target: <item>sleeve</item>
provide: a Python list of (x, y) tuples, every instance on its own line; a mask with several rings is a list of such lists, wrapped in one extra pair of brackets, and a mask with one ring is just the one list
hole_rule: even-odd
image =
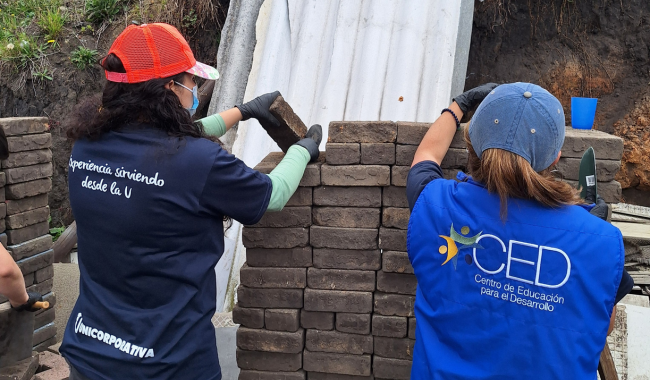
[(207, 135), (211, 136), (220, 137), (224, 135), (227, 130), (225, 122), (220, 114), (215, 114), (198, 120), (203, 126), (204, 131)]
[(295, 145), (290, 147), (285, 156), (272, 172), (267, 175), (271, 179), (272, 185), (272, 191), (270, 200), (267, 211), (281, 211), (296, 190), (304, 173), (306, 166), (310, 160), (310, 154), (306, 149), (300, 146)]
[(251, 225), (256, 223), (260, 220), (267, 208), (271, 196), (272, 186), (270, 178), (266, 175), (250, 168), (233, 155), (218, 147), (216, 156), (208, 175), (201, 196), (200, 204), (212, 213), (228, 216), (246, 225)]
[(443, 178), (442, 170), (436, 162), (432, 161), (422, 161), (413, 166), (409, 171), (407, 179), (407, 183), (406, 190), (409, 207), (412, 210), (420, 194), (429, 182), (436, 179)]
[(623, 299), (626, 295), (630, 293), (634, 285), (634, 282), (632, 278), (626, 270), (624, 270), (622, 275), (620, 284), (616, 295), (615, 302), (616, 303)]

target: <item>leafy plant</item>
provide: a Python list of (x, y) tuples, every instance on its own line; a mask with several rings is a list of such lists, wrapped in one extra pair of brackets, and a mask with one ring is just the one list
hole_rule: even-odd
[(66, 227), (56, 227), (54, 228), (50, 228), (49, 231), (50, 235), (52, 235), (52, 241), (54, 242), (58, 240), (64, 231), (65, 231)]
[(92, 25), (85, 25), (87, 26), (82, 26), (80, 32), (81, 30), (81, 33), (87, 32), (90, 33), (94, 33), (95, 30), (94, 29)]
[(65, 15), (57, 8), (55, 9), (49, 9), (43, 12), (39, 17), (38, 24), (41, 28), (46, 34), (46, 39), (56, 39), (60, 34), (62, 30), (66, 20)]
[(70, 58), (72, 63), (76, 65), (78, 69), (82, 70), (95, 63), (97, 58), (98, 52), (95, 50), (88, 49), (82, 46), (80, 46), (72, 52)]
[(194, 9), (191, 9), (189, 13), (183, 17), (182, 23), (183, 27), (188, 28), (194, 27), (195, 26), (198, 19), (198, 17)]
[(32, 72), (32, 76), (35, 80), (40, 81), (48, 80), (51, 81), (53, 80), (52, 74), (54, 74), (46, 67), (45, 67), (39, 71), (34, 71)]
[(88, 20), (95, 23), (100, 23), (106, 20), (110, 20), (120, 12), (120, 0), (86, 0), (86, 15)]

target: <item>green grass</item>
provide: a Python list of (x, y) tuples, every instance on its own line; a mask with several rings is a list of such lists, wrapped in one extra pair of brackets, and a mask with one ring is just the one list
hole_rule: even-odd
[(88, 49), (82, 46), (80, 46), (72, 52), (70, 58), (73, 64), (75, 64), (78, 69), (82, 70), (96, 63), (98, 52), (95, 50)]
[(48, 9), (41, 14), (38, 20), (38, 24), (45, 33), (45, 38), (49, 40), (56, 40), (62, 32), (64, 25), (66, 21), (66, 16), (58, 9), (54, 10), (52, 9)]
[(121, 9), (120, 4), (120, 0), (86, 0), (86, 16), (88, 20), (92, 22), (97, 24), (101, 23), (106, 20), (110, 20), (114, 17), (119, 13)]

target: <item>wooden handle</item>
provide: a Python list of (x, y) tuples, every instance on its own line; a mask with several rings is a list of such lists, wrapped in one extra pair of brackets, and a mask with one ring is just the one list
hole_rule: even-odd
[(48, 309), (50, 306), (49, 302), (47, 301), (38, 301), (34, 303), (33, 308), (44, 309)]

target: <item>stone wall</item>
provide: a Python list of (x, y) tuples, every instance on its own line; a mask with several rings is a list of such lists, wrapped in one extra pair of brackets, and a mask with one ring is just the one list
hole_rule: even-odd
[[(416, 149), (430, 124), (393, 122), (332, 122), (329, 127), (329, 141), (319, 162), (308, 165), (299, 188), (282, 212), (266, 214), (258, 224), (244, 228), (243, 242), (247, 249), (247, 262), (241, 269), (238, 302), (233, 311), (233, 321), (241, 325), (237, 334), (237, 362), (242, 371), (239, 380), (255, 380), (409, 379), (416, 325), (413, 310), (417, 283), (406, 252), (406, 233), (409, 211), (405, 193), (406, 177)], [(562, 158), (557, 168), (566, 180), (576, 182), (580, 157), (589, 145), (596, 150), (600, 194), (609, 202), (619, 201), (622, 188), (613, 179), (620, 166), (623, 145), (621, 139), (599, 132), (568, 129)], [(467, 156), (462, 134), (458, 131), (441, 166), (447, 178), (454, 178), (457, 171), (466, 168)], [(284, 156), (280, 153), (271, 153), (255, 169), (269, 173)]]
[[(30, 117), (32, 118), (0, 118), (0, 125), (6, 134), (10, 156), (1, 162), (0, 181), (0, 217), (1, 241), (21, 269), (28, 291), (35, 291), (44, 295), (44, 300), (49, 301), (52, 308), (36, 312), (33, 341), (33, 350), (42, 351), (56, 342), (56, 328), (54, 324), (55, 312), (54, 307), (55, 297), (52, 292), (53, 278), (53, 265), (52, 238), (49, 232), (49, 217), (48, 194), (52, 186), (51, 178), (52, 172), (51, 136), (48, 132), (48, 118)], [(11, 326), (0, 326), (0, 337), (5, 329), (11, 329)], [(8, 302), (5, 297), (0, 296), (0, 303)]]

